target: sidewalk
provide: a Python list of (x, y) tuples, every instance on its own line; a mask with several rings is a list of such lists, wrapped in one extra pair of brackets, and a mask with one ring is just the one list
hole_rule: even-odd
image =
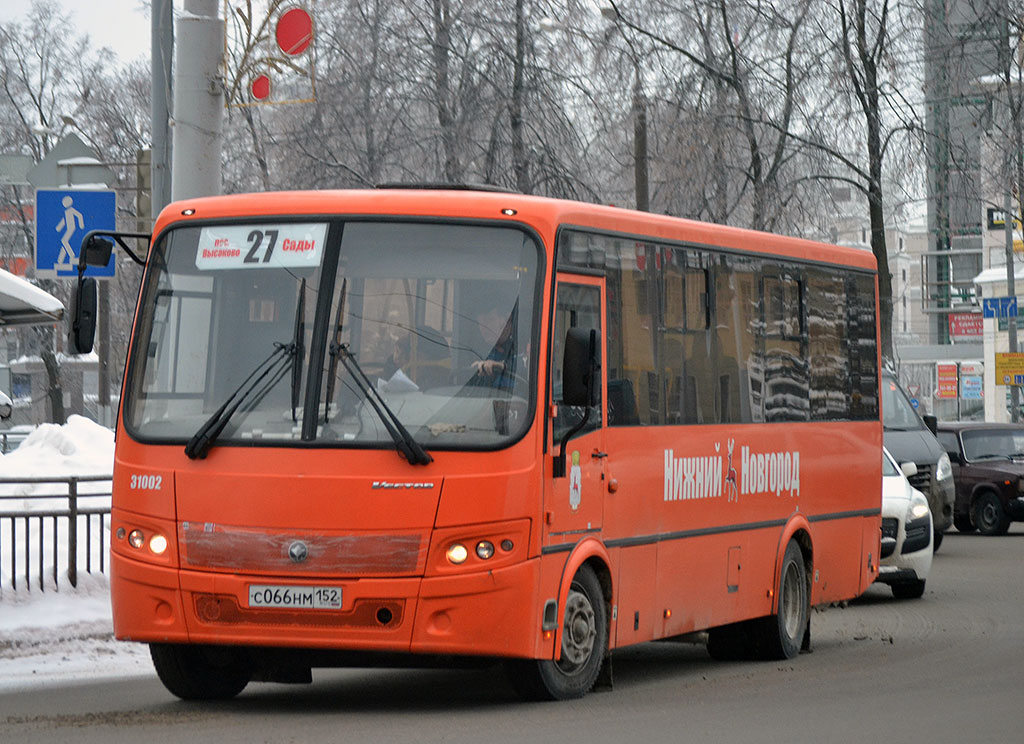
[(105, 577), (84, 575), (77, 589), (62, 586), (60, 591), (34, 592), (5, 590), (0, 598), (0, 692), (29, 688), (59, 681), (146, 675), (154, 674), (145, 644), (118, 642), (113, 639), (108, 587)]

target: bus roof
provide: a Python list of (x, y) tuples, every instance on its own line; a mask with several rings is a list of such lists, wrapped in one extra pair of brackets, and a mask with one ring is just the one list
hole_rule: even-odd
[(159, 215), (156, 231), (164, 230), (172, 221), (235, 218), (242, 216), (325, 215), (397, 215), (415, 217), (444, 217), (497, 220), (528, 223), (540, 232), (549, 234), (562, 225), (617, 233), (638, 239), (653, 239), (785, 256), (803, 260), (834, 263), (875, 271), (877, 262), (870, 251), (728, 226), (604, 205), (514, 193), (470, 189), (402, 188), (266, 192), (203, 197), (173, 202)]

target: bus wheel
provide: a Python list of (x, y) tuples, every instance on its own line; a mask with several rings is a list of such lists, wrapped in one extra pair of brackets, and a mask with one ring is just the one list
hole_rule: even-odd
[(810, 610), (810, 600), (806, 568), (801, 550), (797, 543), (791, 540), (787, 546), (783, 560), (777, 593), (778, 603), (777, 614), (759, 619), (755, 631), (757, 647), (761, 658), (775, 660), (794, 658), (799, 652), (808, 626)]
[(608, 648), (608, 625), (606, 605), (600, 582), (592, 569), (584, 564), (579, 570), (572, 581), (567, 600), (562, 630), (561, 656), (559, 660), (516, 660), (508, 663), (509, 676), (518, 693), (526, 698), (536, 700), (562, 700), (582, 697), (594, 686)]
[(251, 678), (252, 672), (246, 657), (239, 651), (231, 648), (214, 646), (161, 644), (152, 643), (150, 647), (151, 657), (160, 680), (171, 693), (184, 700), (223, 700), (233, 698), (245, 688)]
[(754, 657), (754, 651), (751, 647), (749, 635), (750, 622), (741, 622), (713, 628), (708, 631), (707, 650), (710, 656), (717, 661), (730, 661), (745, 660)]

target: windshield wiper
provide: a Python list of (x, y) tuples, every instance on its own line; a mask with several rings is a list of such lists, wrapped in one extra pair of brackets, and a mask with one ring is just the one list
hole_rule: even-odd
[(297, 410), (300, 396), (302, 363), (304, 358), (304, 348), (303, 344), (305, 328), (305, 305), (306, 279), (302, 277), (296, 311), (296, 319), (292, 343), (294, 347), (294, 355), (291, 367), (291, 406), (293, 423), (297, 421)]
[(274, 349), (268, 357), (261, 362), (257, 366), (187, 442), (184, 453), (191, 459), (203, 459), (239, 407), (247, 401), (254, 403), (263, 398), (291, 369), (291, 402), (293, 422), (297, 420), (297, 411), (301, 378), (301, 370), (304, 351), (303, 343), (304, 331), (304, 310), (306, 281), (303, 277), (299, 290), (296, 309), (296, 320), (291, 343), (274, 342)]
[(428, 465), (433, 459), (414, 438), (387, 404), (366, 375), (349, 349), (348, 344), (332, 344), (330, 352), (340, 360), (382, 422), (395, 443), (397, 449), (411, 464), (418, 465)]
[(336, 319), (334, 327), (334, 336), (330, 346), (330, 363), (327, 383), (324, 416), (324, 424), (329, 423), (329, 411), (335, 388), (340, 345), (343, 327), (343, 316), (347, 290), (347, 278), (342, 281)]
[[(295, 344), (283, 344), (275, 341), (273, 352), (257, 366), (189, 440), (185, 447), (185, 453), (191, 459), (203, 459), (230, 419), (243, 402), (251, 398), (257, 400), (262, 397), (280, 381), (293, 363), (296, 352)], [(258, 388), (258, 393), (253, 397)]]

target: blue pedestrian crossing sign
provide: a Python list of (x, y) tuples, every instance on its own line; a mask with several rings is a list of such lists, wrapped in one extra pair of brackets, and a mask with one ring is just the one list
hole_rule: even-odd
[[(76, 278), (82, 238), (91, 230), (114, 230), (116, 226), (116, 196), (113, 190), (90, 190), (69, 188), (65, 189), (40, 189), (36, 191), (36, 276), (42, 278)], [(115, 262), (113, 256), (106, 267), (86, 267), (85, 276), (109, 278), (115, 275)]]

